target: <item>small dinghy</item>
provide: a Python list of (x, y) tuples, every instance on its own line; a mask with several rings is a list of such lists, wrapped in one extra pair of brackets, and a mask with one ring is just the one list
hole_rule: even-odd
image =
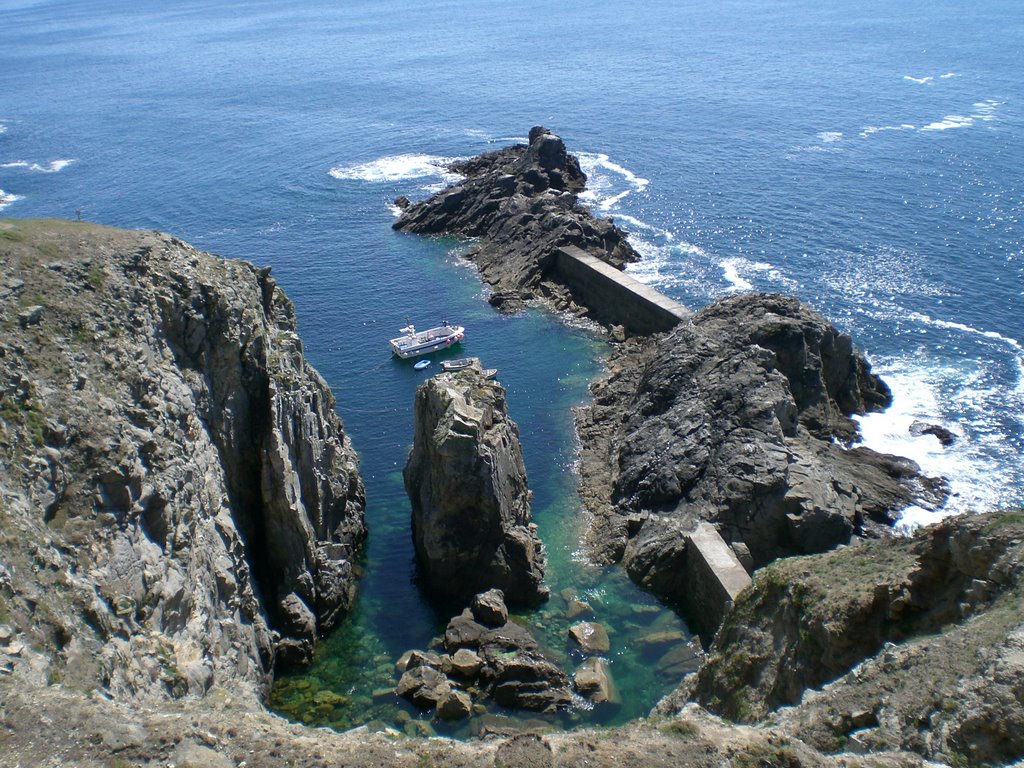
[(422, 360), (415, 363), (413, 367), (417, 370), (421, 370), (426, 368), (431, 365), (431, 360)]

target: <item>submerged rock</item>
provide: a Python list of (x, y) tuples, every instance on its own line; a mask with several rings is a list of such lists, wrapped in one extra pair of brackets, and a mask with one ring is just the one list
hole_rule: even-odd
[(572, 625), (568, 631), (569, 636), (579, 647), (585, 653), (604, 653), (610, 650), (610, 642), (607, 632), (603, 626), (596, 622), (585, 621)]
[(534, 605), (548, 598), (548, 589), (542, 583), (546, 560), (545, 550), (531, 521), (530, 496), (517, 425), (508, 417), (504, 388), (474, 367), (455, 372), (439, 374), (422, 384), (416, 393), (414, 443), (403, 475), (413, 510), (412, 524), (415, 547), (427, 590), (435, 594), (464, 600), (488, 588), (499, 588), (511, 603)]
[(595, 704), (621, 705), (622, 701), (612, 678), (608, 663), (605, 659), (598, 657), (588, 657), (574, 674), (574, 687), (585, 698)]

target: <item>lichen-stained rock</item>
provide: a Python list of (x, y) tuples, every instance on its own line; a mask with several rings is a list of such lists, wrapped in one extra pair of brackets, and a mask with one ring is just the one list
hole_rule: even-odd
[(50, 673), (86, 689), (101, 685), (115, 696), (178, 696), (228, 684), (257, 701), (266, 687), (275, 659), (306, 659), (316, 636), (346, 615), (355, 591), (354, 557), (364, 535), (362, 487), (355, 453), (343, 431), (330, 390), (303, 357), (292, 306), (266, 270), (205, 254), (168, 235), (54, 221), (4, 222), (0, 239), (0, 272), (16, 278), (45, 308), (32, 323), (15, 323), (17, 302), (0, 304), (0, 318), (8, 329), (0, 340), (0, 508), (6, 529), (20, 534), (0, 539), (0, 558), (11, 577), (3, 601), (12, 623), (42, 645), (54, 648)]
[(912, 502), (933, 507), (945, 499), (945, 483), (921, 477), (914, 462), (847, 445), (857, 436), (854, 415), (888, 405), (890, 393), (846, 335), (793, 297), (749, 293), (716, 301), (668, 334), (647, 341), (633, 340), (621, 347), (606, 379), (593, 386), (594, 403), (576, 419), (584, 448), (581, 466), (585, 504), (595, 513), (591, 541), (599, 560), (623, 560), (632, 578), (661, 595), (678, 601), (686, 593), (684, 537), (702, 521), (712, 522), (721, 535), (759, 567), (781, 556), (822, 551), (891, 523), (893, 514)]
[(542, 583), (546, 559), (544, 548), (531, 521), (530, 497), (517, 426), (508, 416), (504, 387), (486, 378), (477, 367), (456, 372), (439, 374), (422, 384), (416, 394), (414, 443), (404, 471), (405, 485), (412, 504), (412, 527), (416, 552), (426, 588), (435, 594), (467, 600), (475, 594), (495, 587), (512, 603), (532, 605), (547, 599), (548, 589)]

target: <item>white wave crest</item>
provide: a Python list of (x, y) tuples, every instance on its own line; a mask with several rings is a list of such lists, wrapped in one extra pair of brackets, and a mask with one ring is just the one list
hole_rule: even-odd
[(1003, 103), (995, 100), (989, 99), (983, 101), (977, 102), (973, 104), (975, 111), (972, 116), (977, 119), (984, 121), (990, 121), (996, 119), (995, 113), (997, 109)]
[(929, 84), (934, 81), (934, 77), (930, 76), (919, 78), (909, 75), (905, 75), (903, 78), (904, 80), (924, 85)]
[(911, 319), (936, 327), (964, 332), (977, 335), (1003, 343), (1010, 347), (1019, 355), (1024, 355), (1024, 346), (1018, 340), (993, 331), (985, 331), (959, 322), (936, 319), (922, 313), (914, 312), (909, 315)]
[(604, 211), (609, 211), (631, 193), (645, 190), (649, 183), (648, 179), (642, 178), (623, 166), (611, 160), (607, 154), (581, 152), (577, 154), (581, 167), (588, 177), (587, 190), (580, 195), (581, 199)]
[(924, 131), (932, 131), (945, 130), (953, 128), (960, 128), (969, 127), (974, 124), (974, 118), (970, 116), (952, 115), (948, 115), (939, 120), (925, 125), (919, 130)]
[(817, 134), (817, 137), (824, 143), (831, 143), (839, 141), (843, 138), (843, 133), (839, 131), (822, 131)]
[(8, 168), (12, 169), (16, 168), (25, 169), (32, 172), (49, 173), (57, 173), (76, 161), (75, 159), (60, 159), (51, 162), (45, 165), (41, 165), (37, 163), (32, 163), (25, 161), (17, 161), (0, 164), (0, 168)]
[(753, 290), (753, 285), (741, 275), (741, 270), (748, 274), (752, 272), (765, 272), (772, 273), (777, 271), (771, 264), (760, 262), (753, 262), (741, 257), (732, 257), (719, 262), (725, 280), (730, 283), (729, 292)]
[(623, 221), (629, 227), (651, 233), (668, 241), (673, 241), (675, 236), (672, 232), (655, 226), (627, 214), (618, 213), (613, 217), (616, 224)]
[[(864, 445), (877, 451), (906, 457), (916, 461), (926, 475), (945, 477), (949, 482), (952, 496), (939, 511), (913, 506), (901, 511), (900, 527), (906, 529), (935, 522), (956, 513), (992, 510), (1021, 504), (1020, 478), (1012, 458), (1015, 453), (1012, 437), (1000, 431), (987, 408), (980, 406), (995, 394), (979, 389), (984, 371), (924, 363), (919, 357), (908, 360), (875, 361), (874, 368), (890, 386), (894, 396), (892, 406), (884, 412), (855, 417), (859, 423)], [(912, 435), (909, 429), (916, 420), (950, 429), (957, 439), (952, 445), (944, 448), (932, 434)], [(949, 419), (943, 414), (951, 412), (955, 414)]]
[(429, 178), (437, 178), (446, 183), (457, 181), (463, 177), (448, 170), (448, 166), (458, 158), (444, 157), (422, 154), (400, 154), (385, 157), (365, 163), (334, 167), (329, 170), (329, 175), (338, 180), (356, 180), (372, 182), (391, 182)]
[(942, 79), (948, 79), (953, 78), (958, 76), (958, 73), (952, 72), (948, 72), (943, 74), (939, 77)]
[(916, 126), (912, 124), (902, 124), (898, 125), (867, 126), (861, 131), (859, 135), (864, 138), (872, 135), (878, 133), (890, 131), (898, 131), (915, 130)]
[(21, 198), (20, 196), (10, 193), (6, 193), (4, 190), (0, 189), (0, 210), (2, 210)]

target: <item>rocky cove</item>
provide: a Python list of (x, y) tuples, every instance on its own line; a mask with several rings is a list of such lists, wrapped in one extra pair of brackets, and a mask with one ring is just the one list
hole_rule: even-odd
[[(945, 489), (904, 460), (846, 447), (856, 435), (850, 415), (887, 405), (888, 392), (846, 337), (794, 298), (746, 295), (713, 304), (665, 335), (638, 335), (615, 323), (607, 331), (615, 346), (606, 376), (593, 385), (594, 403), (579, 413), (583, 499), (592, 516), (591, 556), (623, 564), (633, 579), (677, 605), (690, 589), (688, 532), (710, 523), (753, 580), (723, 612), (721, 628), (705, 627), (708, 657), (650, 716), (615, 729), (509, 735), (468, 742), (411, 739), (389, 732), (306, 730), (266, 711), (263, 704), (274, 666), (306, 662), (315, 636), (342, 621), (357, 585), (356, 553), (364, 535), (362, 485), (329, 391), (304, 360), (289, 303), (266, 272), (206, 255), (164, 234), (120, 232), (82, 224), (7, 221), (0, 230), (4, 266), (3, 537), (3, 748), (18, 763), (227, 765), (446, 764), (896, 765), (1005, 763), (1019, 758), (1024, 670), (1020, 584), (1023, 518), (1008, 512), (952, 520), (904, 539), (886, 535), (892, 513), (908, 503), (940, 504)], [(458, 165), (466, 181), (421, 204), (408, 203), (396, 227), (476, 238), (468, 256), (493, 288), (492, 304), (508, 312), (536, 300), (575, 316), (600, 315), (558, 277), (557, 250), (572, 245), (617, 266), (635, 257), (621, 232), (576, 204), (584, 179), (557, 136), (535, 128), (529, 144)], [(53, 738), (39, 738), (41, 722), (66, 723)], [(426, 648), (412, 668), (434, 669)], [(519, 511), (510, 515), (529, 539), (529, 524)]]

